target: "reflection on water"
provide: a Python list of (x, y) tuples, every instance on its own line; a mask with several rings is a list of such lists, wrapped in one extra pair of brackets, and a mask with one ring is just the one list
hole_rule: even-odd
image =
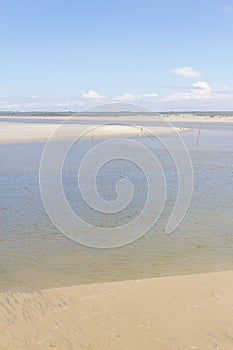
[[(1, 232), (0, 237), (0, 290), (42, 288), (57, 286), (152, 277), (167, 275), (184, 274), (232, 269), (233, 226), (232, 205), (233, 183), (233, 125), (206, 125), (201, 132), (200, 144), (196, 146), (197, 129), (182, 134), (191, 154), (194, 168), (194, 190), (191, 205), (185, 218), (177, 230), (172, 235), (164, 234), (165, 226), (175, 200), (177, 191), (176, 174), (173, 164), (165, 150), (155, 143), (149, 145), (161, 162), (165, 173), (168, 186), (168, 196), (164, 213), (154, 228), (141, 239), (130, 245), (110, 250), (102, 250), (87, 248), (74, 243), (59, 233), (47, 217), (40, 198), (38, 176), (40, 158), (44, 143), (33, 143), (0, 145), (0, 184), (1, 188), (0, 209)], [(121, 178), (129, 177), (137, 190), (133, 206), (129, 207), (127, 212), (117, 217), (113, 216), (108, 218), (108, 226), (116, 222), (124, 223), (140, 211), (145, 199), (145, 192), (142, 185), (145, 180), (143, 174), (132, 165), (119, 162), (112, 162), (98, 175), (97, 184), (100, 194), (111, 201), (114, 197), (114, 184)], [(76, 150), (67, 159), (64, 165), (63, 179), (65, 192), (74, 210), (88, 220), (106, 224), (106, 218), (90, 213), (81, 200), (80, 195), (76, 189), (77, 175), (75, 163), (81, 153)], [(83, 140), (83, 151), (91, 141)], [(143, 142), (150, 144), (151, 140), (144, 140)]]

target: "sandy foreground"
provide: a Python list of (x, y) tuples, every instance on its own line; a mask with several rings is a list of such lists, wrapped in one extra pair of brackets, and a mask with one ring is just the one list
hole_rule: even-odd
[(82, 124), (68, 124), (60, 126), (56, 124), (37, 123), (14, 123), (2, 122), (0, 125), (0, 143), (18, 142), (45, 141), (50, 139), (57, 140), (75, 139), (84, 138), (118, 137), (123, 136), (142, 136), (149, 133), (155, 135), (173, 133), (177, 131), (184, 131), (190, 129), (184, 128), (173, 128), (168, 126), (163, 127), (151, 126), (139, 126), (117, 125), (98, 125), (92, 124), (88, 125)]
[(227, 350), (233, 350), (233, 271), (195, 275), (157, 278), (153, 279), (77, 286), (44, 290), (36, 292), (14, 293), (6, 293), (0, 294), (0, 349), (60, 349), (143, 350), (186, 350), (191, 349), (206, 350), (210, 349)]

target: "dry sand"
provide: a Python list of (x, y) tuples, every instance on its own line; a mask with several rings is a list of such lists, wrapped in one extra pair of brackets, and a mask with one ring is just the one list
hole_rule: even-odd
[(0, 125), (0, 143), (19, 142), (46, 141), (52, 137), (53, 140), (60, 140), (84, 138), (112, 137), (129, 136), (139, 136), (149, 132), (154, 135), (173, 133), (176, 131), (184, 131), (190, 129), (183, 129), (167, 127), (147, 126), (142, 127), (142, 126), (112, 125), (98, 125), (92, 124), (88, 125), (82, 124), (67, 124), (60, 127), (56, 124), (36, 123), (14, 123), (2, 122)]
[(8, 293), (0, 294), (0, 349), (6, 350), (17, 349), (55, 349), (126, 350), (186, 350), (190, 349), (205, 350), (211, 349), (220, 350), (233, 350), (233, 271), (213, 273), (187, 276), (166, 277), (144, 280), (78, 286), (44, 290), (38, 292), (24, 293)]
[(233, 123), (233, 113), (195, 113), (197, 114), (189, 113), (172, 113), (143, 114), (126, 114), (111, 115), (111, 113), (107, 115), (93, 114), (74, 114), (68, 117), (59, 115), (52, 115), (48, 116), (44, 115), (40, 115), (12, 116), (8, 115), (4, 116), (0, 116), (0, 120), (3, 119), (15, 120), (16, 119), (20, 121), (21, 119), (34, 120), (58, 120), (62, 121), (68, 119), (75, 120), (79, 120), (85, 124), (85, 120), (92, 121), (94, 125), (97, 121), (104, 120), (107, 122), (138, 122), (139, 124), (143, 122), (155, 122), (160, 120), (164, 120), (170, 122), (201, 123)]
[[(65, 117), (60, 115), (48, 116), (35, 115), (31, 116), (0, 116), (0, 143), (17, 142), (44, 141), (48, 140), (60, 126), (57, 124), (53, 124), (53, 121), (58, 120), (62, 123), (64, 120), (68, 119), (80, 124), (69, 124), (63, 125), (53, 139), (61, 140), (62, 139), (70, 139), (96, 137), (136, 136), (140, 135), (143, 123), (152, 125), (144, 125), (143, 129), (155, 135), (160, 134), (165, 134), (177, 131), (184, 131), (188, 130), (187, 123), (195, 124), (206, 123), (233, 123), (233, 115), (213, 114), (200, 114), (182, 113), (176, 114), (169, 113), (157, 115), (126, 115), (128, 114), (120, 115), (74, 115), (69, 117)], [(117, 125), (99, 126), (102, 123), (123, 123), (135, 124), (135, 126)], [(184, 129), (170, 127), (169, 124), (176, 123), (187, 125)], [(41, 123), (29, 123), (20, 122), (22, 118), (31, 121), (39, 120)], [(1, 119), (8, 120), (9, 122), (1, 121)], [(160, 123), (164, 121), (164, 126)], [(49, 120), (51, 123), (45, 123)], [(15, 120), (12, 122), (9, 120)]]

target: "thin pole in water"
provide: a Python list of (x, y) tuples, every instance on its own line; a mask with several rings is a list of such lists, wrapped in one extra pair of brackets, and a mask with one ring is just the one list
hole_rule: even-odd
[(141, 138), (143, 133), (143, 126), (142, 124), (139, 134), (139, 142), (141, 142)]
[(202, 123), (200, 123), (200, 126), (197, 138), (196, 144), (198, 145), (199, 143), (200, 136), (202, 127)]

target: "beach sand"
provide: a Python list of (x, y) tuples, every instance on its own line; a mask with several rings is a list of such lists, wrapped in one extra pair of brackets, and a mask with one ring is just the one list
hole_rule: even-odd
[(126, 114), (128, 113), (114, 114), (108, 113), (108, 115), (97, 113), (99, 114), (89, 114), (75, 113), (69, 116), (64, 116), (57, 114), (52, 115), (48, 116), (44, 115), (31, 115), (21, 116), (1, 115), (0, 119), (12, 121), (11, 120), (29, 120), (34, 121), (39, 120), (40, 122), (44, 120), (47, 121), (49, 120), (52, 121), (54, 120), (62, 122), (65, 120), (79, 121), (85, 124), (85, 121), (90, 121), (94, 124), (99, 121), (114, 122), (138, 122), (139, 124), (143, 122), (154, 122), (164, 120), (171, 123), (175, 122), (196, 123), (233, 123), (233, 113), (225, 113), (227, 114), (219, 113), (181, 113), (183, 112), (177, 113), (167, 112), (169, 113), (142, 114)]
[[(55, 140), (61, 140), (83, 138), (91, 138), (131, 136), (143, 136), (143, 132), (155, 135), (191, 130), (186, 125), (205, 123), (224, 123), (229, 124), (233, 123), (233, 115), (213, 114), (196, 115), (189, 113), (183, 113), (175, 114), (169, 113), (160, 115), (144, 115), (140, 114), (136, 115), (93, 115), (73, 115), (69, 117), (65, 117), (60, 115), (48, 116), (35, 115), (31, 116), (0, 116), (0, 143), (46, 141), (51, 137)], [(104, 123), (127, 123), (133, 125), (108, 125), (100, 126)], [(74, 124), (64, 124), (60, 129), (57, 121), (63, 123), (67, 119)], [(172, 123), (179, 123), (179, 127), (173, 127)], [(33, 123), (33, 121), (39, 121), (39, 123)]]
[(0, 293), (0, 349), (6, 350), (21, 349), (59, 349), (124, 350), (186, 350), (191, 349), (206, 350), (210, 349), (233, 350), (233, 271), (184, 276), (166, 277), (145, 280), (129, 281), (59, 288), (30, 292)]
[[(140, 114), (108, 115), (89, 115), (75, 114), (69, 117), (59, 115), (47, 116), (38, 115), (16, 116), (0, 116), (0, 143), (46, 141), (51, 137), (55, 140), (61, 140), (83, 138), (91, 138), (131, 136), (143, 136), (143, 132), (155, 135), (191, 130), (186, 125), (197, 124), (197, 128), (202, 123), (224, 123), (229, 124), (233, 123), (233, 115), (215, 114), (206, 114), (176, 113), (162, 113), (164, 114), (144, 115)], [(133, 124), (131, 125), (100, 125), (104, 123), (112, 123)], [(62, 123), (68, 120), (74, 124), (64, 124), (59, 128), (60, 124), (55, 124), (60, 121)], [(179, 123), (179, 127), (173, 127), (172, 123)], [(33, 123), (33, 121), (39, 121), (39, 123)], [(26, 120), (29, 122), (22, 122)]]
[(142, 136), (149, 133), (155, 135), (173, 133), (177, 131), (181, 131), (190, 130), (187, 128), (179, 128), (151, 126), (144, 126), (112, 125), (105, 125), (91, 124), (87, 125), (83, 124), (68, 124), (60, 126), (56, 124), (36, 123), (16, 123), (0, 122), (0, 143), (21, 142), (25, 142), (46, 141), (52, 138), (54, 140), (61, 140), (85, 138), (92, 138), (134, 136)]

